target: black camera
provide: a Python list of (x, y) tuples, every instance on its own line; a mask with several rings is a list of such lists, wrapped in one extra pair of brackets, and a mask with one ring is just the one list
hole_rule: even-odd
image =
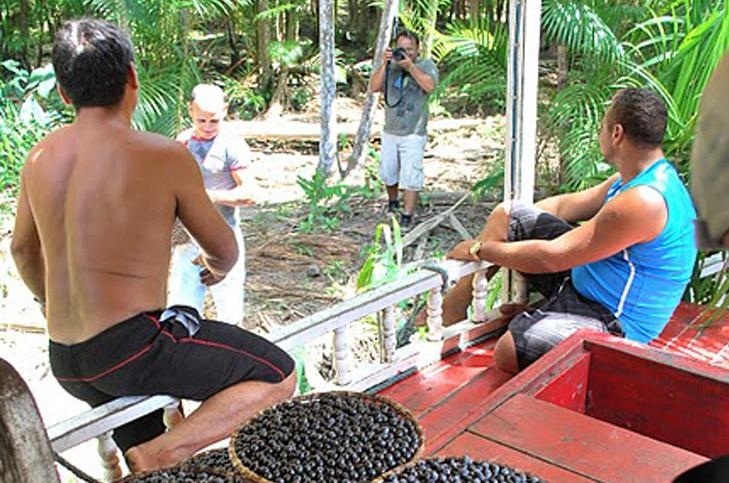
[(398, 48), (393, 49), (392, 53), (393, 57), (396, 61), (400, 61), (406, 58), (407, 55), (405, 49), (401, 47), (396, 47)]

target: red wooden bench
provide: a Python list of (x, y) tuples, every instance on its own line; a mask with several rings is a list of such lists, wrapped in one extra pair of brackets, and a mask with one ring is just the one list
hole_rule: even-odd
[(588, 332), (578, 332), (533, 365), (507, 382), (466, 413), (451, 412), (453, 425), (450, 431), (441, 432), (427, 444), (430, 453), (451, 456), (469, 455), (474, 458), (497, 461), (534, 474), (551, 481), (668, 482), (683, 471), (712, 457), (729, 452), (729, 432), (722, 429), (729, 426), (729, 372), (722, 368), (609, 336)]

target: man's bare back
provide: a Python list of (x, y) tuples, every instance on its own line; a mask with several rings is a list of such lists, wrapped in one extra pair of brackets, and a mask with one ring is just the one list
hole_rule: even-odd
[(234, 234), (208, 197), (196, 161), (182, 144), (151, 134), (134, 131), (130, 126), (139, 91), (131, 41), (127, 33), (107, 21), (86, 18), (65, 22), (55, 34), (52, 58), (61, 96), (76, 108), (76, 122), (48, 136), (32, 150), (24, 167), (11, 249), (19, 274), (35, 297), (45, 303), (50, 339), (49, 356), (52, 373), (63, 389), (94, 407), (120, 396), (139, 394), (166, 394), (205, 402), (171, 430), (166, 432), (159, 415), (151, 414), (115, 429), (113, 437), (133, 470), (140, 471), (174, 465), (201, 449), (230, 435), (235, 428), (262, 409), (291, 396), (296, 385), (295, 363), (288, 354), (264, 338), (223, 322), (204, 320), (192, 307), (165, 309), (172, 226), (176, 215), (200, 247), (200, 279), (207, 286), (221, 281), (238, 259), (238, 249)]
[(165, 307), (170, 247), (170, 234), (176, 212), (191, 232), (208, 250), (222, 260), (221, 270), (236, 257), (237, 250), (233, 234), (207, 198), (198, 168), (184, 146), (160, 136), (132, 130), (117, 111), (104, 108), (87, 108), (80, 112), (76, 122), (50, 135), (32, 151), (23, 173), (23, 193), (19, 202), (17, 233), (32, 232), (25, 209), (30, 208), (38, 228), (40, 242), (44, 252), (48, 329), (51, 340), (68, 344), (84, 341), (113, 325), (139, 313)]

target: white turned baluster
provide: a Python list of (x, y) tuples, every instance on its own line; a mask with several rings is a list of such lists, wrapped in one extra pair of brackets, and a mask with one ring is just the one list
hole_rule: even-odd
[(112, 437), (113, 431), (109, 431), (97, 437), (97, 449), (102, 461), (102, 465), (104, 469), (104, 476), (107, 481), (115, 481), (122, 477), (122, 470), (119, 464), (119, 458), (117, 454), (117, 447)]
[(383, 348), (382, 352), (384, 356), (382, 362), (392, 362), (395, 357), (395, 353), (397, 342), (395, 324), (395, 314), (394, 307), (390, 306), (384, 310), (384, 315), (382, 319)]
[(179, 400), (174, 403), (172, 403), (164, 407), (163, 416), (163, 420), (165, 427), (169, 430), (178, 424), (184, 417), (181, 408), (181, 403)]
[(439, 287), (430, 289), (427, 302), (427, 322), (429, 330), (426, 338), (431, 341), (437, 341), (442, 340), (443, 335), (442, 334), (442, 302), (443, 298)]
[(347, 326), (334, 330), (334, 339), (335, 365), (337, 377), (337, 384), (344, 385), (351, 383), (351, 364), (347, 330)]
[(486, 308), (486, 304), (488, 293), (488, 283), (485, 270), (480, 270), (475, 272), (472, 281), (472, 322), (482, 322), (487, 320)]

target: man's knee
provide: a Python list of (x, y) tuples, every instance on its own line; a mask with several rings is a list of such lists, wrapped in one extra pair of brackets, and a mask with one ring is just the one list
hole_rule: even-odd
[(297, 372), (294, 368), (282, 381), (273, 384), (270, 389), (275, 399), (280, 400), (286, 399), (292, 396), (295, 392), (297, 385)]
[(496, 345), (494, 355), (495, 365), (502, 370), (514, 374), (519, 372), (517, 358), (516, 347), (513, 336), (508, 330), (498, 341)]
[(501, 202), (492, 210), (485, 224), (481, 234), (481, 238), (507, 240), (511, 213), (511, 204), (508, 202)]

